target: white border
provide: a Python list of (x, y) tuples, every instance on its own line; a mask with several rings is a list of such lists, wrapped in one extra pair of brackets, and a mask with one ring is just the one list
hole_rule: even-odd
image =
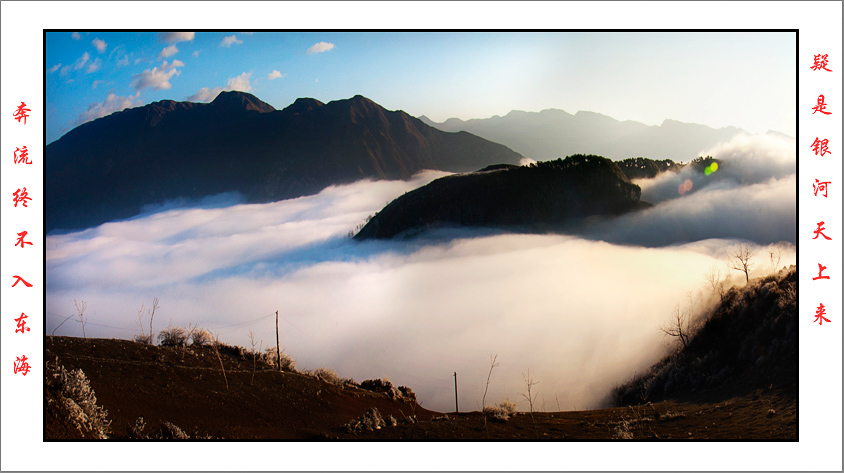
[[(604, 2), (588, 3), (528, 2), (398, 3), (376, 2), (272, 3), (266, 2), (2, 2), (2, 96), (0, 104), (2, 187), (0, 205), (2, 216), (0, 286), (2, 292), (0, 374), (2, 382), (2, 414), (1, 418), (2, 470), (118, 470), (122, 469), (293, 470), (433, 470), (450, 469), (516, 470), (537, 469), (564, 470), (842, 470), (841, 270), (842, 208), (842, 113), (842, 4), (838, 2)], [(35, 165), (25, 172), (7, 165), (16, 142), (42, 143), (43, 83), (42, 29), (303, 29), (339, 29), (348, 28), (469, 29), (591, 29), (622, 28), (651, 29), (799, 29), (799, 170), (800, 360), (799, 443), (599, 443), (591, 442), (539, 444), (395, 443), (385, 444), (237, 443), (145, 444), (141, 455), (134, 443), (43, 443), (43, 365), (41, 341), (42, 255), (41, 178), (28, 175), (43, 171), (37, 144), (29, 146)], [(10, 211), (7, 198), (23, 179), (34, 183), (28, 188), (34, 200), (26, 215)], [(31, 335), (25, 343), (13, 333), (12, 313), (33, 305)], [(38, 252), (10, 252), (12, 229), (29, 228)], [(27, 378), (12, 375), (11, 362), (22, 347), (32, 354), (34, 370)], [(25, 131), (11, 127), (7, 116), (22, 99), (33, 110)], [(37, 286), (27, 294), (5, 286), (12, 272), (29, 269), (27, 280)], [(828, 137), (833, 154), (824, 160), (813, 159), (809, 147), (816, 134)], [(822, 175), (832, 182), (828, 201), (813, 200), (811, 182)], [(828, 53), (833, 74), (818, 75), (809, 70), (813, 54)], [(817, 221), (825, 220), (834, 244), (824, 246), (810, 240)], [(810, 114), (818, 93), (824, 93), (832, 115), (820, 120)], [(810, 323), (821, 300), (833, 322), (822, 327)], [(818, 261), (829, 267), (824, 273), (832, 278), (825, 286), (811, 280)]]

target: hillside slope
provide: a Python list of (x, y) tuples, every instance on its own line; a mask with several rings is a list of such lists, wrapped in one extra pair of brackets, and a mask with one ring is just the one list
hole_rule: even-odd
[(796, 402), (797, 388), (797, 269), (793, 266), (774, 275), (749, 281), (748, 286), (733, 288), (725, 293), (715, 308), (697, 320), (684, 321), (683, 328), (690, 336), (686, 346), (667, 356), (647, 371), (615, 389), (615, 402), (620, 405), (639, 404), (667, 399), (688, 399), (698, 393), (715, 393), (723, 397), (750, 392), (760, 388), (776, 388)]
[[(348, 423), (360, 420), (368, 410), (375, 408), (387, 423), (390, 416), (402, 421), (431, 419), (433, 413), (420, 407), (410, 390), (387, 393), (364, 389), (350, 382), (325, 373), (321, 376), (288, 369), (280, 372), (258, 360), (254, 365), (251, 355), (238, 347), (221, 346), (219, 359), (211, 346), (161, 347), (114, 339), (84, 339), (55, 336), (46, 339), (46, 437), (50, 439), (71, 438), (180, 438), (180, 432), (191, 438), (236, 439), (321, 439), (334, 429), (345, 430)], [(102, 409), (97, 415), (80, 416), (78, 411), (94, 411), (93, 406), (86, 406), (86, 398)], [(85, 374), (80, 378), (77, 370)]]
[(431, 127), (402, 111), (389, 111), (363, 96), (325, 103), (312, 99), (299, 99), (283, 110), (277, 110), (247, 92), (221, 92), (212, 103), (162, 101), (116, 113), (79, 126), (45, 148), (45, 205), (46, 230), (82, 228), (139, 214), (142, 206), (180, 198), (193, 199), (233, 191), (243, 194), (248, 202), (268, 202), (317, 193), (328, 185), (354, 182), (361, 179), (406, 179), (424, 169), (464, 172), (495, 163), (517, 163), (521, 156), (508, 148), (465, 132), (447, 133)]
[[(329, 381), (331, 377), (291, 371), (279, 372), (259, 362), (253, 379), (253, 363), (249, 355), (236, 347), (220, 347), (224, 376), (212, 347), (165, 347), (145, 345), (123, 340), (46, 337), (45, 406), (45, 440), (110, 438), (120, 440), (148, 439), (339, 440), (534, 440), (681, 439), (797, 439), (796, 401), (777, 387), (758, 389), (736, 395), (699, 395), (693, 400), (655, 402), (646, 406), (559, 412), (512, 412), (507, 420), (476, 411), (444, 414), (430, 412), (403, 394), (411, 392), (385, 388), (377, 382), (354, 385)], [(194, 469), (213, 469), (213, 459), (190, 459)]]
[(640, 188), (628, 180), (618, 165), (603, 157), (577, 155), (561, 160), (537, 163), (529, 166), (500, 165), (488, 167), (477, 172), (444, 177), (395, 199), (371, 219), (355, 237), (358, 240), (391, 238), (433, 228), (453, 226), (476, 227), (481, 226), (515, 228), (543, 231), (558, 228), (579, 219), (601, 215), (615, 215), (650, 205), (639, 201)]

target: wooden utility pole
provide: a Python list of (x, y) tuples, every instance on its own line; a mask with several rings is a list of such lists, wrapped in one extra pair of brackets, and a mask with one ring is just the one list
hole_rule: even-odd
[(455, 382), (455, 413), (459, 412), (458, 398), (457, 383), (457, 374), (455, 370), (454, 374)]
[(281, 371), (280, 356), (279, 336), (278, 325), (278, 309), (276, 312), (276, 326), (277, 348), (277, 367), (278, 371)]

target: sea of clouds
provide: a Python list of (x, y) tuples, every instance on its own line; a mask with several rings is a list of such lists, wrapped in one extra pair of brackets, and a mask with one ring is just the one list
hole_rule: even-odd
[[(610, 389), (656, 361), (671, 345), (659, 330), (677, 304), (703, 310), (713, 300), (702, 276), (714, 266), (727, 277), (727, 284), (743, 284), (744, 275), (726, 268), (728, 249), (742, 241), (756, 249), (754, 276), (773, 271), (767, 245), (779, 242), (786, 248), (777, 268), (795, 263), (796, 219), (796, 165), (794, 142), (767, 135), (739, 138), (704, 152), (723, 161), (718, 171), (708, 177), (683, 171), (640, 181), (643, 199), (657, 205), (635, 214), (587, 223), (573, 235), (531, 235), (484, 229), (443, 229), (409, 241), (352, 241), (347, 233), (396, 197), (446, 174), (426, 171), (409, 181), (365, 181), (328, 188), (316, 195), (267, 204), (244, 204), (235, 196), (218, 197), (211, 205), (171, 206), (128, 220), (108, 223), (83, 231), (47, 237), (47, 334), (75, 311), (74, 300), (87, 302), (85, 333), (90, 337), (131, 338), (140, 332), (137, 309), (159, 298), (153, 329), (194, 324), (208, 328), (225, 342), (248, 347), (250, 329), (265, 348), (275, 343), (275, 311), (279, 310), (281, 346), (302, 369), (332, 368), (341, 376), (361, 380), (384, 377), (415, 390), (424, 407), (440, 411), (454, 410), (454, 372), (458, 373), (461, 410), (478, 410), (493, 353), (500, 364), (491, 375), (487, 404), (510, 398), (526, 410), (524, 373), (538, 382), (536, 408), (552, 410), (601, 406)], [(55, 334), (81, 336), (79, 322), (67, 321)], [(692, 179), (692, 191), (679, 195), (677, 186)]]

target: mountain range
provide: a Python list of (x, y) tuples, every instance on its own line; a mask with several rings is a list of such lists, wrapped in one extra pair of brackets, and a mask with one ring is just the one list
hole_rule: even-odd
[(497, 115), (486, 119), (461, 120), (457, 118), (451, 118), (442, 123), (436, 123), (424, 116), (418, 117), (425, 123), (446, 132), (465, 131), (507, 146), (529, 158), (544, 161), (581, 153), (599, 155), (615, 160), (641, 156), (653, 159), (670, 159), (674, 161), (689, 161), (700, 156), (702, 152), (743, 132), (740, 128), (730, 127), (716, 129), (703, 125), (666, 120), (659, 126), (650, 126), (634, 121), (622, 121), (594, 112), (580, 111), (573, 115), (559, 109), (549, 109), (539, 112), (512, 111), (503, 117)]
[(139, 214), (143, 206), (181, 198), (194, 199), (232, 191), (240, 192), (248, 202), (268, 202), (317, 193), (328, 185), (348, 183), (363, 179), (406, 179), (425, 168), (462, 173), (498, 163), (518, 164), (522, 156), (510, 149), (466, 132), (443, 132), (402, 111), (389, 111), (363, 96), (323, 103), (311, 98), (302, 98), (280, 111), (247, 92), (222, 92), (210, 103), (162, 101), (118, 112), (79, 126), (45, 148), (45, 231), (84, 228)]

